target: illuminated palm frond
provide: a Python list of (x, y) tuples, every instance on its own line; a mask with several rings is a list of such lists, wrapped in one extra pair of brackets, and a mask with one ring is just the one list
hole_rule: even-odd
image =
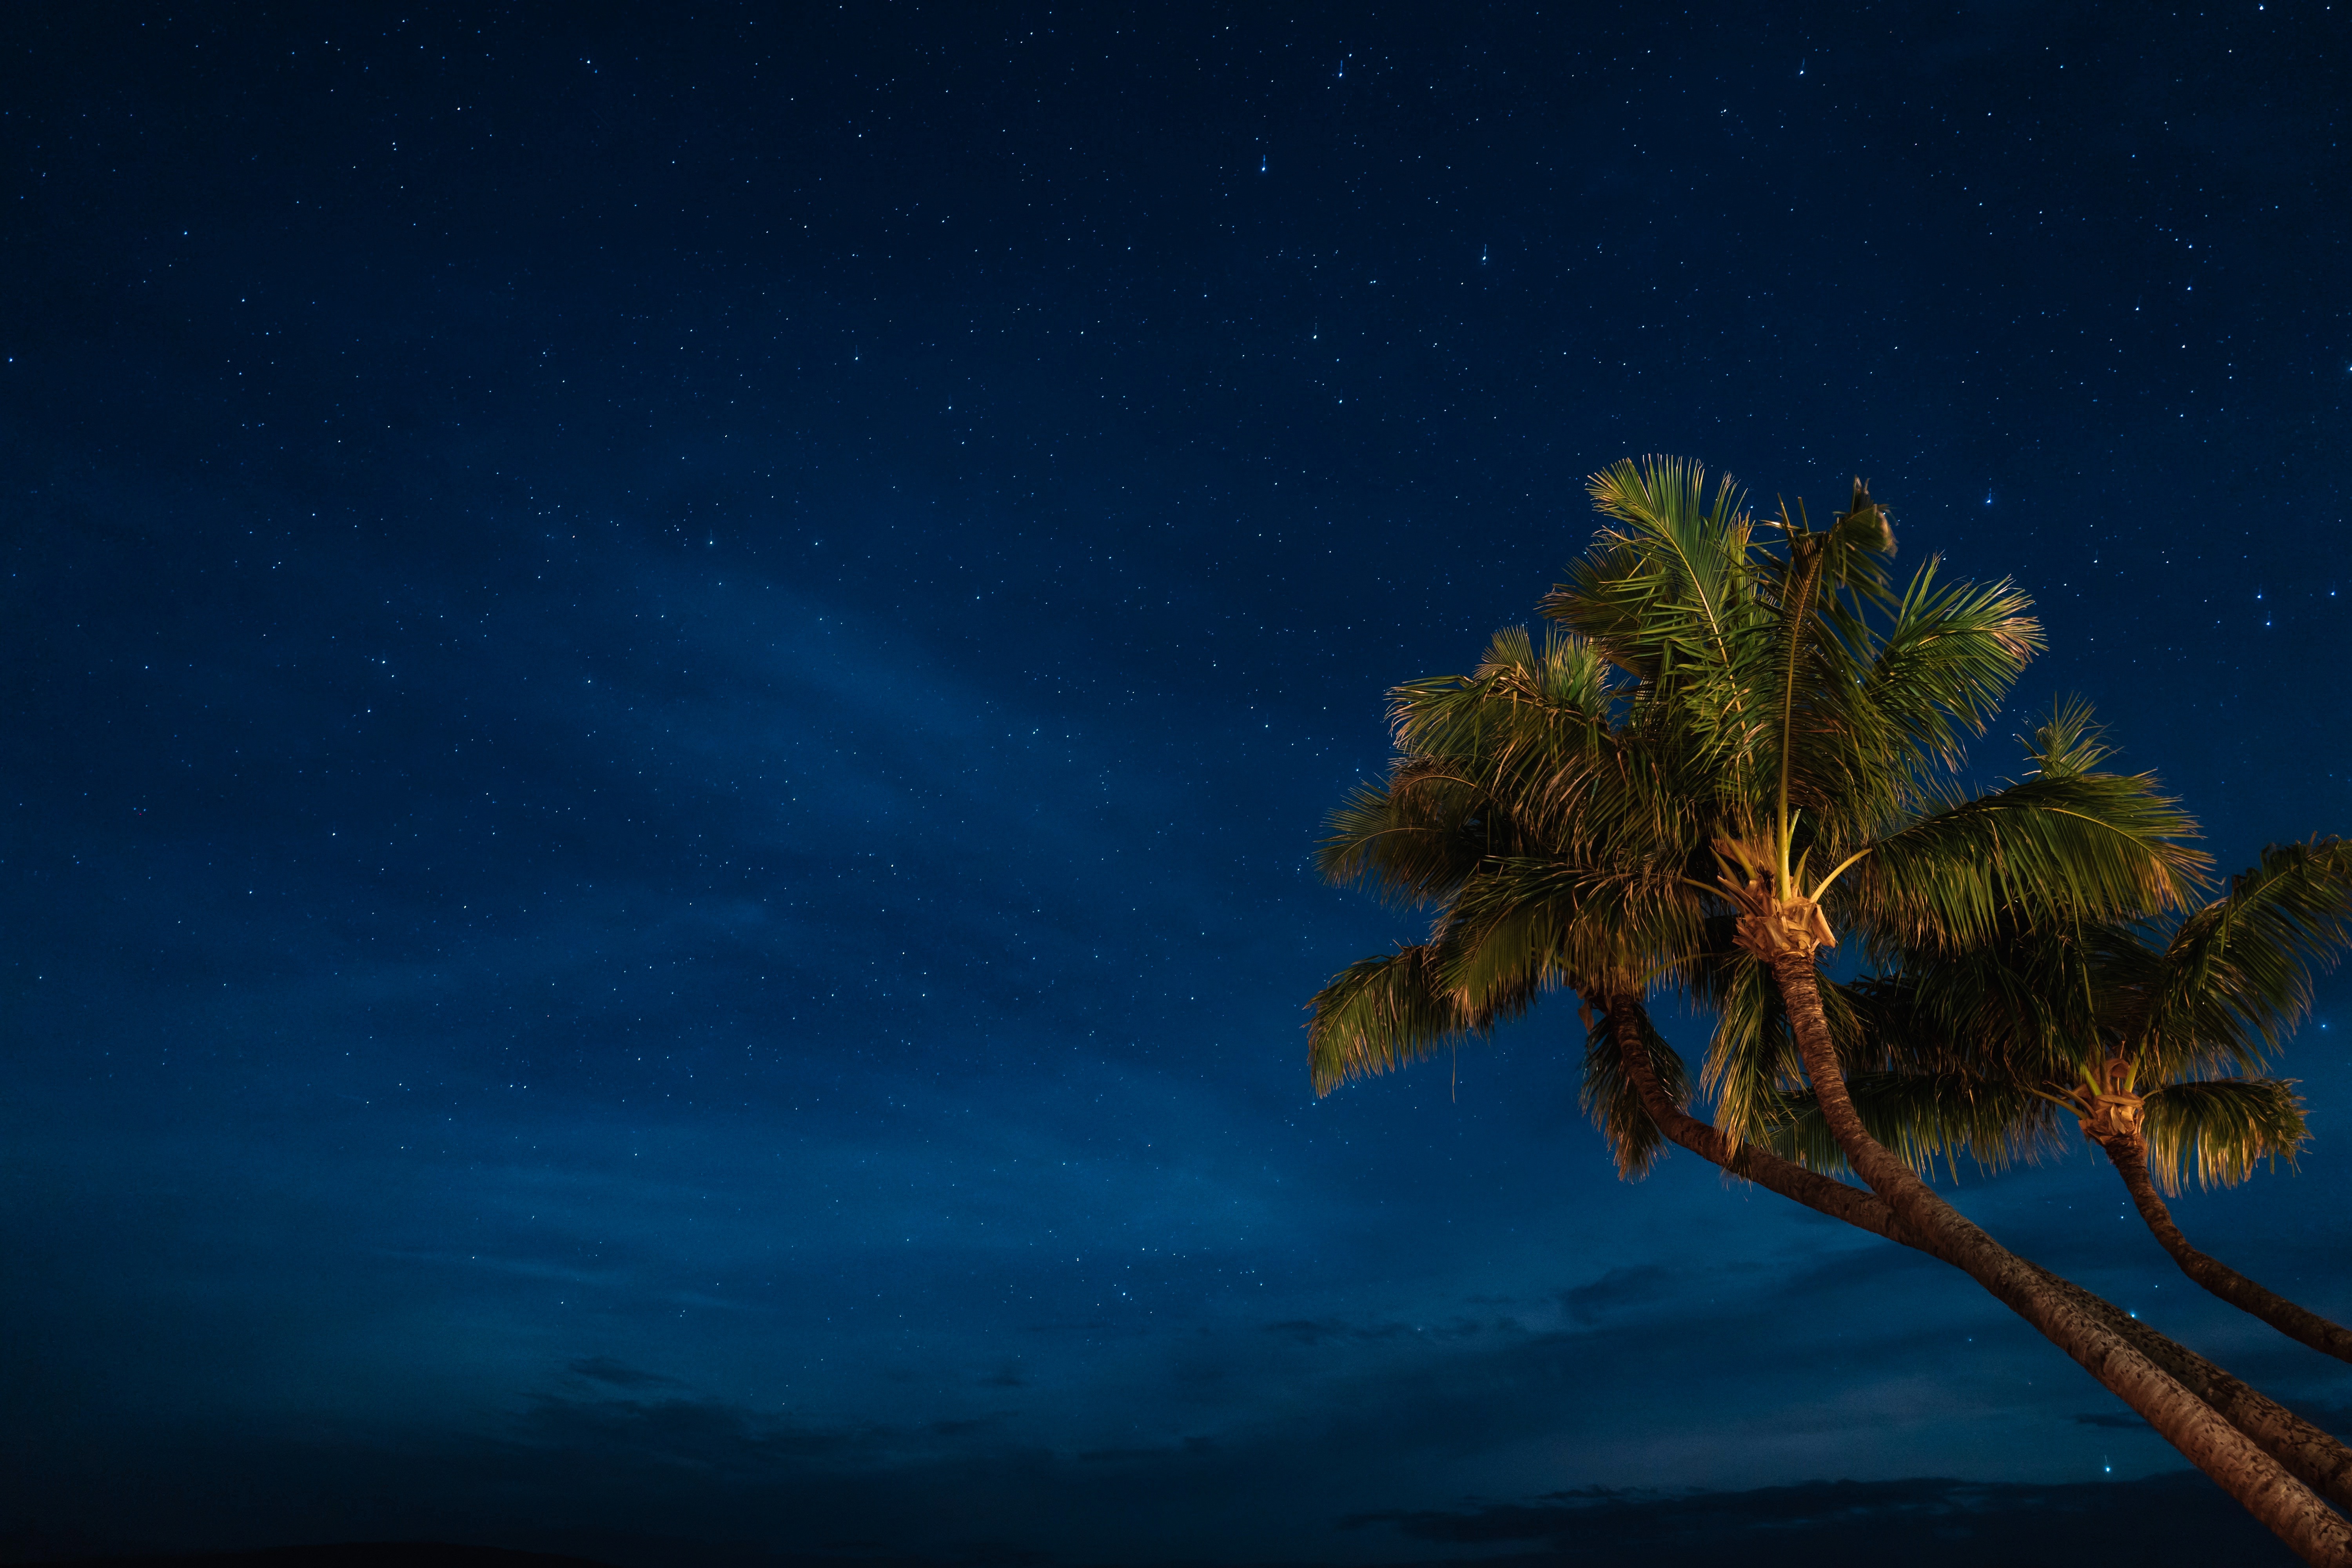
[(2256, 866), (2232, 879), (2228, 895), (2187, 916), (2175, 930), (2138, 995), (2141, 1005), (2129, 1023), (2133, 1051), (2171, 1074), (2227, 1064), (2243, 1068), (2259, 1066), (2309, 1009), (2313, 971), (2332, 966), (2352, 931), (2352, 847), (2329, 840), (2268, 847)]
[(2030, 597), (2007, 581), (1983, 585), (1958, 584), (1937, 587), (1937, 563), (1931, 561), (1912, 578), (1859, 683), (1864, 707), (1906, 744), (1916, 747), (1939, 766), (1958, 766), (1965, 739), (1979, 732), (2024, 668), (2045, 644), (2040, 626), (2030, 616)]
[[(2021, 1160), (2033, 1163), (2066, 1146), (2072, 1124), (2052, 1103), (2011, 1081), (1964, 1073), (1856, 1072), (1847, 1075), (1847, 1092), (1870, 1135), (1924, 1175), (1941, 1168), (1957, 1176), (1958, 1157), (1965, 1155), (1984, 1171), (2000, 1171)], [(1778, 1153), (1811, 1168), (1832, 1173), (1846, 1170), (1846, 1159), (1821, 1114), (1818, 1100), (1810, 1091), (1790, 1091), (1777, 1098), (1774, 1122), (1764, 1142)]]
[(1491, 1026), (1497, 1014), (1475, 1015), (1437, 983), (1437, 953), (1424, 943), (1361, 960), (1336, 975), (1310, 1002), (1309, 1061), (1314, 1085), (1318, 1095), (1348, 1080), (1387, 1073), (1480, 1035)]
[(1878, 840), (1838, 885), (1836, 912), (1885, 949), (1959, 948), (1997, 939), (2007, 922), (2113, 919), (2178, 907), (2201, 885), (2208, 858), (2183, 842), (2196, 833), (2195, 821), (2147, 775), (2044, 773), (1974, 798), (1946, 797), (1932, 809)]
[(1780, 1119), (1779, 1100), (1790, 1088), (1803, 1082), (1801, 1066), (1770, 971), (1746, 954), (1736, 952), (1721, 960), (1713, 990), (1717, 1020), (1703, 1072), (1703, 1082), (1714, 1100), (1713, 1120), (1735, 1142), (1759, 1142)]
[(1756, 561), (1750, 550), (1753, 528), (1734, 481), (1726, 475), (1708, 495), (1704, 466), (1685, 459), (1655, 456), (1617, 463), (1587, 481), (1596, 509), (1607, 521), (1587, 555), (1570, 567), (1570, 579), (1544, 600), (1542, 613), (1580, 633), (1621, 668), (1649, 682), (1671, 678), (1676, 667), (1724, 663), (1731, 640), (1756, 619)]
[[(1605, 1137), (1621, 1176), (1637, 1181), (1646, 1174), (1664, 1148), (1664, 1138), (1625, 1069), (1623, 1055), (1607, 1012), (1586, 1008), (1586, 1049), (1580, 1104)], [(1631, 1011), (1666, 1099), (1678, 1106), (1686, 1102), (1689, 1091), (1683, 1061), (1654, 1026), (1645, 1008), (1635, 1006)]]
[(1640, 868), (1628, 870), (1591, 866), (1569, 858), (1509, 857), (1492, 860), (1449, 903), (1444, 921), (1447, 984), (1477, 1005), (1499, 985), (1507, 991), (1515, 976), (1534, 966), (1550, 978), (1628, 994), (1643, 994), (1656, 979), (1660, 954), (1687, 952), (1699, 936), (1697, 905), (1678, 879)]
[(2200, 1187), (2231, 1186), (2247, 1180), (2258, 1163), (2294, 1163), (2307, 1135), (2302, 1102), (2292, 1080), (2233, 1079), (2169, 1084), (2147, 1096), (2144, 1104), (2148, 1170), (2167, 1194), (2179, 1193), (2184, 1171), (2193, 1173)]

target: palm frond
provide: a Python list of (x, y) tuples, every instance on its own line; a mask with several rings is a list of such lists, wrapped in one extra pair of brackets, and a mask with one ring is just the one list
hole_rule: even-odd
[(1654, 832), (1685, 813), (1679, 793), (1664, 785), (1657, 759), (1612, 725), (1616, 702), (1608, 665), (1584, 639), (1552, 631), (1538, 651), (1520, 627), (1498, 632), (1474, 676), (1410, 683), (1392, 693), (1391, 716), (1399, 755), (1418, 759), (1455, 781), (1483, 812), (1489, 803), (1507, 803), (1492, 819), (1507, 818), (1522, 837), (1550, 832), (1567, 819), (1636, 820)]
[[(1870, 1135), (1924, 1175), (1939, 1166), (1957, 1177), (1958, 1158), (1964, 1154), (1982, 1171), (2000, 1171), (2018, 1162), (2036, 1163), (2063, 1148), (2068, 1123), (2055, 1107), (2011, 1080), (1960, 1072), (1913, 1073), (1882, 1071), (1849, 1073), (1846, 1090)], [(1773, 1121), (1764, 1142), (1782, 1156), (1823, 1172), (1843, 1172), (1847, 1163), (1811, 1090), (1784, 1092), (1772, 1103)]]
[(1726, 476), (1708, 496), (1704, 466), (1685, 459), (1654, 456), (1616, 463), (1587, 481), (1596, 509), (1609, 521), (1588, 555), (1571, 567), (1570, 580), (1545, 598), (1542, 613), (1589, 637), (1612, 661), (1644, 679), (1654, 679), (1678, 662), (1719, 660), (1736, 621), (1748, 613), (1750, 525), (1735, 484)]
[(1480, 1035), (1496, 1021), (1496, 1011), (1475, 1016), (1437, 983), (1438, 958), (1434, 947), (1422, 944), (1357, 961), (1318, 991), (1309, 1005), (1308, 1051), (1312, 1079), (1318, 1097), (1349, 1081), (1389, 1072)]
[(1717, 1020), (1701, 1079), (1713, 1102), (1713, 1121), (1732, 1141), (1743, 1142), (1759, 1141), (1779, 1119), (1778, 1103), (1782, 1093), (1803, 1081), (1801, 1062), (1770, 971), (1743, 952), (1722, 960), (1714, 987)]
[(1400, 758), (1383, 784), (1359, 786), (1327, 820), (1325, 838), (1318, 848), (1318, 868), (1333, 883), (1367, 883), (1391, 901), (1412, 905), (1442, 899), (1459, 887), (1496, 846), (1496, 828), (1507, 829), (1487, 796), (1440, 758)]
[(2195, 823), (2172, 799), (2158, 793), (2151, 775), (2087, 774), (2032, 777), (1976, 799), (1949, 799), (1878, 842), (1832, 891), (1840, 914), (1892, 950), (1956, 948), (1990, 940), (2010, 921), (2129, 917), (2178, 906), (2200, 885), (2208, 858), (2183, 841), (2196, 834)]
[(1992, 939), (1977, 946), (1901, 954), (1899, 967), (1864, 978), (1853, 990), (1882, 1053), (1876, 1065), (1925, 1072), (2001, 1072), (2030, 1084), (2094, 1075), (2115, 1042), (2114, 1029), (2106, 1024), (2109, 958), (2130, 950), (2112, 927), (2053, 921), (2039, 928), (2005, 925)]
[(1858, 603), (1885, 607), (1892, 602), (1885, 563), (1897, 552), (1889, 510), (1873, 499), (1864, 478), (1854, 476), (1848, 510), (1837, 517), (1825, 533), (1827, 559), (1826, 583)]
[[(2006, 580), (1990, 584), (1935, 584), (1938, 563), (1932, 560), (1912, 577), (1859, 685), (1862, 698), (1909, 750), (1946, 768), (1959, 763), (1963, 740), (1980, 732), (2022, 670), (2045, 644), (2028, 595)], [(1901, 768), (1902, 758), (1888, 758), (1889, 763)]]
[(1681, 879), (1649, 869), (1592, 866), (1568, 858), (1504, 857), (1490, 860), (1451, 900), (1443, 928), (1444, 954), (1441, 983), (1474, 1008), (1495, 1005), (1529, 984), (1569, 984), (1640, 995), (1657, 979), (1658, 954), (1686, 952), (1697, 937), (1703, 910)]
[(2170, 1084), (2146, 1097), (2144, 1129), (2149, 1170), (2168, 1195), (2179, 1192), (2184, 1168), (2193, 1171), (2200, 1187), (2231, 1186), (2248, 1179), (2258, 1163), (2284, 1161), (2291, 1168), (2307, 1134), (2302, 1101), (2293, 1080), (2228, 1079)]
[(2308, 1011), (2314, 970), (2332, 967), (2352, 932), (2352, 847), (2332, 840), (2266, 847), (2257, 866), (2233, 878), (2227, 895), (2184, 918), (2164, 950), (2161, 964), (2149, 988), (2134, 1046), (2176, 1071), (2193, 1066), (2257, 1066)]
[[(1620, 1175), (1634, 1182), (1646, 1175), (1664, 1148), (1664, 1138), (1626, 1072), (1622, 1054), (1608, 1012), (1586, 1008), (1586, 1048), (1580, 1103), (1607, 1141)], [(1665, 1097), (1679, 1106), (1687, 1102), (1688, 1086), (1683, 1061), (1654, 1026), (1646, 1009), (1635, 1004), (1632, 1011)]]
[(2074, 695), (2054, 701), (2051, 715), (2025, 744), (2032, 775), (2068, 778), (2091, 773), (2114, 752), (2087, 700)]

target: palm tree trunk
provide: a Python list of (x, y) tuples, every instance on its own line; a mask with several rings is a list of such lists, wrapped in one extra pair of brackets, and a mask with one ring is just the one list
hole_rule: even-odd
[(2282, 1297), (2191, 1246), (2174, 1222), (2153, 1183), (2147, 1165), (2147, 1148), (2143, 1137), (2119, 1132), (2100, 1141), (2117, 1169), (2143, 1220), (2184, 1274), (2215, 1296), (2260, 1319), (2296, 1341), (2341, 1360), (2352, 1361), (2352, 1331)]
[(1792, 1201), (1887, 1239), (1917, 1247), (1884, 1202), (1870, 1193), (1790, 1163), (1752, 1145), (1738, 1145), (1714, 1125), (1691, 1115), (1666, 1095), (1635, 1018), (1636, 1003), (1630, 997), (1616, 997), (1607, 1003), (1612, 1027), (1626, 1072), (1650, 1117), (1669, 1139), (1733, 1175), (1750, 1181)]
[(1827, 1124), (1855, 1173), (1937, 1256), (1956, 1266), (2068, 1353), (2306, 1562), (2352, 1568), (2352, 1524), (2111, 1326), (2050, 1285), (2050, 1277), (2009, 1252), (1932, 1191), (1908, 1166), (1868, 1134), (1848, 1096), (1822, 1005), (1815, 956), (1809, 945), (1777, 952), (1770, 962), (1800, 1053)]
[[(2343, 1508), (2352, 1508), (2352, 1448), (2219, 1367), (2091, 1292), (2029, 1262), (2050, 1288), (2100, 1321), (2255, 1443), (2304, 1484)], [(1718, 1129), (1689, 1113), (1665, 1094), (1628, 997), (1608, 1005), (1614, 1037), (1630, 1080), (1653, 1120), (1672, 1141), (1718, 1167), (1826, 1215), (1934, 1257), (1936, 1250), (1905, 1227), (1890, 1207), (1877, 1195), (1800, 1166), (1753, 1145), (1737, 1145)]]

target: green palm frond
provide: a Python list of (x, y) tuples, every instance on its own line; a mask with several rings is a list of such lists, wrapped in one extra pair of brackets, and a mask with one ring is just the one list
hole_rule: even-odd
[(2064, 778), (2090, 773), (2114, 752), (2088, 701), (2075, 695), (2055, 700), (2050, 717), (2025, 743), (2033, 775)]
[(1788, 893), (1792, 812), (1811, 811), (1816, 833), (1834, 840), (1892, 811), (1916, 761), (1888, 769), (1888, 743), (1896, 738), (1876, 723), (1852, 674), (1874, 640), (1869, 609), (1888, 604), (1883, 555), (1892, 555), (1895, 541), (1884, 509), (1872, 502), (1864, 482), (1856, 478), (1852, 508), (1827, 531), (1814, 531), (1782, 507), (1778, 521), (1784, 550), (1766, 566), (1771, 616), (1765, 673), (1769, 685), (1758, 690), (1765, 723), (1755, 734), (1759, 781), (1769, 769), (1775, 790), (1770, 810), (1778, 885)]
[(2001, 1071), (2024, 1082), (2065, 1081), (2095, 1073), (2114, 1042), (2114, 1031), (2105, 1025), (2107, 956), (2121, 949), (2114, 928), (2065, 922), (2028, 929), (2006, 922), (1994, 938), (1978, 946), (1902, 955), (1901, 967), (1858, 981), (1853, 992), (1883, 1053), (1878, 1064), (1920, 1071)]
[(2235, 1185), (2250, 1177), (2256, 1163), (2284, 1162), (2292, 1167), (2307, 1135), (2302, 1102), (2292, 1079), (2229, 1079), (2170, 1084), (2146, 1097), (2144, 1131), (2150, 1172), (2167, 1194), (2179, 1192), (2184, 1168), (2193, 1171), (2201, 1187)]
[[(2262, 1159), (2289, 1159), (2305, 1135), (2299, 1105), (2289, 1087), (2252, 1077), (2185, 1083), (2184, 1075), (2220, 1067), (2255, 1068), (2308, 1006), (2311, 968), (2332, 960), (2346, 938), (2351, 880), (2341, 846), (2316, 842), (2266, 849), (2259, 866), (2233, 879), (2229, 895), (2183, 917), (2165, 942), (2161, 926), (2137, 921), (2029, 924), (2010, 913), (1992, 938), (1977, 947), (1903, 954), (1902, 968), (1856, 987), (1873, 1031), (1886, 1042), (1889, 1065), (1912, 1073), (1961, 1072), (2061, 1091), (2101, 1085), (2110, 1063), (2123, 1063), (2144, 1095), (2150, 1171), (2168, 1192), (2189, 1168), (2207, 1185), (2243, 1180)], [(2081, 708), (2062, 709), (2043, 732), (2047, 777), (2081, 778), (2104, 757), (2104, 749)], [(2055, 1127), (2065, 1117), (2044, 1100), (2030, 1107), (2035, 1118)]]
[(1835, 520), (1827, 534), (1830, 557), (1827, 582), (1865, 601), (1883, 605), (1890, 599), (1885, 562), (1895, 553), (1896, 546), (1888, 509), (1874, 501), (1863, 477), (1853, 478), (1849, 510)]
[[(1743, 952), (1734, 951), (1713, 962), (1706, 991), (1717, 1012), (1717, 1026), (1703, 1072), (1703, 1082), (1714, 1101), (1714, 1122), (1737, 1142), (1765, 1140), (1781, 1117), (1780, 1104), (1787, 1095), (1804, 1090), (1805, 1076), (1796, 1040), (1790, 1028), (1780, 990), (1769, 968)], [(1883, 1054), (1865, 1000), (1849, 986), (1824, 982), (1819, 994), (1843, 1072), (1849, 1078), (1874, 1068)]]
[(1596, 813), (1608, 817), (1671, 818), (1682, 809), (1658, 781), (1658, 763), (1612, 726), (1615, 701), (1607, 664), (1589, 642), (1554, 631), (1538, 651), (1520, 627), (1497, 633), (1474, 676), (1410, 683), (1392, 692), (1391, 718), (1399, 755), (1427, 760), (1483, 801), (1507, 803), (1505, 814), (1521, 833), (1539, 833), (1568, 816)]
[(2224, 1064), (2256, 1067), (2308, 1011), (2314, 970), (2332, 967), (2352, 932), (2352, 847), (2333, 840), (2266, 847), (2257, 866), (2233, 878), (2227, 895), (2184, 918), (2165, 947), (2134, 1029), (2133, 1049), (2175, 1071)]
[(1437, 758), (1408, 757), (1398, 760), (1383, 784), (1360, 786), (1328, 819), (1326, 837), (1318, 851), (1318, 867), (1328, 879), (1339, 884), (1366, 883), (1391, 901), (1413, 905), (1442, 899), (1459, 887), (1497, 846), (1497, 831), (1507, 836), (1509, 825), (1496, 813), (1488, 797)]
[(1438, 984), (1436, 949), (1424, 943), (1360, 960), (1334, 977), (1310, 1002), (1309, 1063), (1316, 1093), (1326, 1094), (1344, 1082), (1391, 1071), (1484, 1033), (1508, 1006), (1475, 1015)]
[[(1925, 1175), (1940, 1166), (1956, 1177), (1962, 1154), (1985, 1172), (2000, 1171), (2018, 1162), (2035, 1163), (2063, 1149), (2072, 1122), (2052, 1104), (2007, 1079), (1991, 1079), (1963, 1072), (1912, 1073), (1879, 1071), (1849, 1073), (1846, 1086), (1858, 1115), (1874, 1138)], [(1790, 1091), (1779, 1096), (1770, 1108), (1775, 1120), (1763, 1142), (1781, 1155), (1822, 1172), (1843, 1172), (1847, 1163), (1810, 1091)]]
[(2032, 777), (1975, 799), (1950, 799), (1876, 843), (1840, 884), (1839, 914), (1892, 950), (1964, 946), (1993, 939), (2006, 921), (2129, 917), (2179, 905), (2201, 884), (2208, 858), (2184, 842), (2197, 828), (2175, 800), (2158, 793), (2152, 775), (2087, 774)]
[(1539, 650), (1523, 626), (1507, 626), (1496, 631), (1477, 668), (1468, 677), (1447, 677), (1406, 683), (1391, 690), (1390, 710), (1391, 727), (1400, 752), (1481, 757), (1554, 731), (1581, 739), (1596, 730), (1606, 735), (1615, 700), (1608, 662), (1588, 640), (1549, 629)]
[(1538, 984), (1566, 982), (1638, 996), (1656, 982), (1659, 953), (1687, 952), (1699, 937), (1703, 913), (1681, 879), (1654, 870), (1589, 865), (1570, 858), (1506, 857), (1489, 860), (1451, 901), (1445, 916), (1444, 984), (1479, 1007), (1491, 996), (1508, 995), (1531, 974)]
[(1780, 1119), (1779, 1101), (1787, 1089), (1804, 1081), (1797, 1045), (1789, 1029), (1779, 990), (1769, 969), (1743, 952), (1721, 960), (1712, 986), (1717, 1024), (1704, 1068), (1703, 1082), (1714, 1103), (1713, 1120), (1727, 1136), (1738, 1142), (1759, 1142)]
[(1596, 509), (1608, 520), (1590, 553), (1571, 568), (1570, 580), (1545, 598), (1542, 613), (1585, 636), (1615, 664), (1648, 680), (1669, 671), (1679, 662), (1719, 660), (1738, 622), (1752, 616), (1751, 522), (1740, 507), (1738, 489), (1727, 475), (1708, 496), (1704, 466), (1680, 458), (1654, 457), (1619, 462), (1587, 481)]
[(1588, 640), (1556, 628), (1549, 628), (1539, 649), (1524, 626), (1498, 629), (1471, 679), (1496, 694), (1591, 722), (1606, 722), (1610, 713), (1612, 668), (1601, 652)]
[[(1630, 1182), (1644, 1177), (1664, 1148), (1664, 1138), (1625, 1071), (1623, 1058), (1608, 1013), (1586, 1008), (1586, 1049), (1580, 1104), (1607, 1140), (1620, 1175)], [(1633, 1012), (1664, 1095), (1678, 1106), (1687, 1102), (1688, 1088), (1684, 1064), (1654, 1025), (1645, 1008), (1635, 1005)]]
[(1864, 702), (1905, 744), (1943, 767), (1958, 765), (1964, 739), (1980, 732), (2028, 662), (2045, 646), (2041, 627), (2030, 614), (2032, 598), (2011, 584), (1935, 585), (1938, 563), (1931, 560), (1909, 583), (1859, 685)]

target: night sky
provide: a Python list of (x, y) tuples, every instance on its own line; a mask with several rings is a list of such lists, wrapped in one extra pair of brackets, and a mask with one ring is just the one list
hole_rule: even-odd
[[(1485, 1046), (1314, 1100), (1301, 1005), (1334, 971), (1423, 927), (1313, 870), (1322, 814), (1386, 761), (1385, 689), (1471, 667), (1590, 539), (1584, 476), (1624, 456), (1683, 453), (1822, 513), (1866, 473), (1911, 562), (2029, 588), (2052, 641), (1972, 759), (1992, 779), (2053, 694), (2079, 691), (2201, 817), (2224, 870), (2271, 841), (2352, 829), (2346, 453), (2352, 448), (2352, 19), (2340, 5), (2247, 0), (2202, 9), (2040, 3), (1905, 7), (15, 7), (0, 29), (0, 1551), (9, 1556), (427, 1537), (658, 1563), (1693, 1561), (1888, 1540), (2023, 1564), (2074, 1530), (2143, 1531), (2140, 1562), (2284, 1555), (2063, 1355), (1954, 1272), (1675, 1158), (1628, 1186), (1574, 1105), (1580, 1026), (1559, 998)], [(1945, 1184), (1989, 1228), (2346, 1433), (2352, 1373), (2194, 1290), (2085, 1148), (2041, 1169)], [(2336, 976), (2286, 1055), (2316, 1133), (2302, 1168), (2177, 1205), (2191, 1237), (2324, 1312), (2352, 1314), (2352, 984)]]

